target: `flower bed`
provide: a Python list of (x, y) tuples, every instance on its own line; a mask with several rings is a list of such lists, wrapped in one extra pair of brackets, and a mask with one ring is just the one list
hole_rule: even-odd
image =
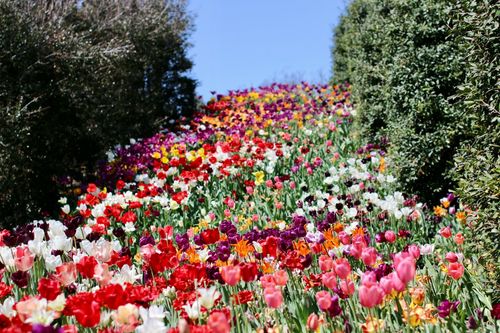
[(331, 331), (395, 332), (409, 329), (455, 331), (478, 328), (494, 330), (500, 309), (491, 305), (482, 288), (483, 273), (467, 243), (474, 216), (450, 195), (431, 211), (418, 202), (418, 198), (399, 192), (386, 151), (375, 145), (361, 146), (349, 136), (353, 111), (348, 86), (274, 85), (254, 91), (234, 91), (211, 102), (176, 134), (160, 134), (113, 151), (101, 169), (100, 179), (107, 187), (90, 184), (74, 206), (62, 197), (60, 220), (37, 221), (13, 231), (2, 231), (0, 257), (2, 268), (0, 329), (11, 332), (73, 332), (77, 331), (124, 332), (282, 332)]

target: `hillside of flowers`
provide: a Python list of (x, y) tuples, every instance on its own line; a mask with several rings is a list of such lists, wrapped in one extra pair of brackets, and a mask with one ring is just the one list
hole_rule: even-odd
[(386, 145), (360, 145), (351, 133), (355, 109), (350, 101), (349, 86), (303, 85), (273, 85), (255, 90), (233, 91), (225, 96), (219, 94), (174, 133), (160, 133), (108, 152), (108, 161), (101, 165), (97, 184), (89, 184), (77, 198), (60, 198), (60, 216), (1, 232), (0, 332), (138, 332), (143, 333), (186, 332), (432, 332), (499, 331), (500, 306), (491, 304), (483, 289), (484, 273), (471, 249), (470, 238), (475, 215), (451, 194), (432, 207), (424, 206), (415, 195), (400, 192)]

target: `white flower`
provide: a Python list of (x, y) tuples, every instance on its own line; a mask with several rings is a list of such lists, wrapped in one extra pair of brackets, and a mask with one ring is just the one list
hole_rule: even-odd
[(207, 309), (211, 309), (214, 305), (215, 301), (219, 298), (221, 294), (217, 291), (215, 286), (211, 286), (210, 288), (201, 288), (197, 289), (197, 290), (200, 295), (199, 299), (198, 300), (201, 305)]
[(257, 253), (262, 253), (263, 249), (261, 244), (255, 241), (253, 241), (252, 244), (254, 248)]
[(62, 263), (61, 257), (60, 256), (56, 256), (49, 254), (44, 256), (45, 262), (45, 266), (48, 271), (55, 271), (56, 267), (60, 266)]
[(137, 271), (137, 270), (134, 266), (130, 267), (129, 265), (125, 264), (126, 265), (122, 266), (121, 270), (115, 274), (111, 280), (111, 284), (112, 283), (123, 285), (126, 283), (134, 284), (141, 276)]
[(164, 314), (163, 308), (155, 305), (152, 305), (148, 310), (142, 307), (139, 309), (139, 313), (143, 322), (140, 326), (136, 327), (136, 333), (163, 333), (168, 332), (163, 320)]
[(420, 246), (420, 251), (422, 255), (428, 255), (433, 253), (434, 251), (434, 245), (432, 244), (425, 244)]
[(16, 311), (13, 308), (13, 307), (16, 302), (16, 300), (11, 296), (7, 298), (6, 298), (2, 304), (0, 304), (0, 314), (2, 314), (10, 318), (15, 316), (16, 315)]
[(67, 202), (67, 198), (65, 197), (61, 197), (60, 199), (59, 197), (58, 203), (62, 205), (65, 205)]
[(69, 214), (70, 210), (70, 206), (67, 204), (65, 204), (61, 209), (65, 214)]
[(198, 300), (196, 300), (190, 305), (188, 304), (183, 306), (183, 308), (186, 312), (188, 316), (191, 320), (195, 320), (198, 319), (201, 313), (201, 308), (200, 304)]
[(0, 262), (5, 265), (8, 270), (11, 269), (13, 269), (15, 265), (15, 263), (13, 255), (11, 248), (10, 248), (6, 246), (2, 246), (1, 248), (0, 246)]

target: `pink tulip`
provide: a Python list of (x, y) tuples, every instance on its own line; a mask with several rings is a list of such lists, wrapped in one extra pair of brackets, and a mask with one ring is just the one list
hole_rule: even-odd
[(448, 225), (447, 227), (443, 227), (445, 228), (440, 229), (439, 233), (442, 237), (446, 238), (450, 238), (452, 236), (451, 229)]
[(371, 308), (382, 303), (384, 296), (384, 292), (382, 288), (377, 284), (370, 284), (366, 285), (360, 285), (358, 292), (361, 305), (368, 308)]
[(241, 275), (240, 267), (238, 266), (225, 266), (221, 268), (221, 274), (223, 279), (228, 285), (233, 286), (237, 284), (239, 282)]
[(420, 257), (420, 250), (419, 246), (413, 244), (409, 246), (408, 251), (415, 259), (416, 260), (418, 260)]
[(264, 289), (264, 298), (267, 305), (271, 308), (278, 308), (283, 302), (283, 297), (280, 289), (275, 287), (269, 287)]
[(394, 266), (397, 274), (400, 280), (405, 284), (409, 283), (414, 278), (416, 271), (416, 267), (414, 258), (407, 252), (402, 252), (404, 253), (399, 253), (395, 255), (394, 262)]
[(362, 250), (362, 245), (358, 244), (354, 244), (350, 246), (349, 251), (349, 255), (356, 259), (360, 259), (361, 258)]
[(385, 276), (380, 279), (380, 285), (386, 294), (390, 294), (394, 289), (394, 288), (391, 277), (389, 276)]
[(399, 292), (401, 292), (405, 290), (406, 288), (406, 284), (401, 281), (401, 280), (395, 272), (393, 272), (388, 275), (391, 279), (393, 289)]
[(343, 258), (340, 258), (335, 260), (334, 265), (334, 270), (337, 275), (340, 279), (345, 279), (351, 272), (351, 268), (349, 263), (347, 259)]
[(332, 303), (332, 298), (331, 294), (327, 291), (320, 291), (318, 292), (317, 292), (315, 297), (319, 308), (324, 311), (325, 310), (329, 309)]
[(321, 255), (319, 258), (319, 266), (322, 272), (327, 272), (333, 269), (333, 259), (329, 256), (325, 255)]
[(343, 293), (349, 296), (354, 294), (355, 290), (355, 286), (353, 282), (351, 280), (347, 279), (340, 281), (340, 287)]
[(463, 276), (464, 272), (464, 267), (461, 263), (457, 262), (453, 262), (455, 263), (450, 263), (448, 267), (448, 275), (454, 279), (454, 280), (458, 280), (459, 279)]
[(285, 286), (287, 283), (288, 279), (288, 275), (286, 271), (283, 270), (279, 270), (274, 273), (274, 280), (277, 286)]
[(57, 281), (61, 283), (63, 286), (67, 286), (71, 284), (76, 281), (77, 275), (77, 268), (75, 263), (73, 262), (68, 262), (60, 265), (61, 266), (56, 267), (56, 272), (55, 276)]
[(276, 285), (275, 279), (274, 279), (273, 275), (268, 274), (261, 276), (260, 281), (263, 289), (264, 288), (275, 287)]
[(308, 318), (307, 321), (307, 328), (312, 331), (316, 331), (319, 327), (320, 322), (319, 321), (319, 317), (317, 314), (313, 313), (311, 313)]
[(341, 231), (338, 235), (339, 239), (343, 245), (346, 245), (350, 244), (351, 240), (350, 236), (344, 231)]
[(231, 329), (230, 324), (225, 314), (221, 312), (212, 312), (208, 318), (207, 324), (213, 333), (229, 333)]
[(372, 284), (377, 282), (377, 280), (376, 273), (371, 271), (366, 271), (368, 272), (364, 272), (361, 277), (361, 284), (365, 285), (366, 284)]
[(334, 272), (327, 272), (322, 275), (322, 282), (326, 287), (330, 289), (334, 289), (337, 285), (337, 281), (336, 276)]
[(463, 244), (464, 240), (463, 234), (461, 233), (457, 233), (454, 238), (455, 243), (459, 245)]
[(386, 241), (390, 243), (394, 243), (396, 239), (396, 235), (393, 231), (389, 230), (384, 233), (384, 237)]
[(35, 257), (30, 251), (27, 246), (22, 246), (15, 248), (15, 256), (14, 260), (16, 268), (20, 271), (27, 271), (31, 269), (34, 263), (34, 259)]
[(448, 252), (445, 257), (446, 260), (451, 263), (456, 263), (458, 261), (458, 257), (456, 253), (452, 252)]
[(372, 247), (367, 247), (362, 250), (361, 257), (363, 261), (366, 266), (372, 266), (375, 264), (377, 257), (377, 251)]

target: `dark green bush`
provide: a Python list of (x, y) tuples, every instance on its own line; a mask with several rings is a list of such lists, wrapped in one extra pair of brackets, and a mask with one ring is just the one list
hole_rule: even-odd
[(192, 110), (195, 102), (194, 95), (195, 82), (186, 75), (193, 65), (186, 56), (187, 38), (191, 28), (184, 1), (171, 0), (135, 1), (131, 0), (87, 1), (80, 2), (67, 0), (52, 1), (38, 0), (0, 0), (0, 143), (1, 147), (0, 168), (0, 224), (5, 227), (21, 224), (38, 215), (40, 210), (50, 210), (57, 199), (56, 177), (68, 174), (80, 179), (83, 174), (91, 175), (94, 164), (111, 147), (130, 138), (150, 135), (166, 124), (168, 118), (175, 118)]
[(356, 122), (360, 134), (368, 141), (376, 141), (383, 137), (387, 138), (399, 172), (399, 179), (407, 191), (418, 194), (430, 203), (435, 203), (438, 197), (448, 190), (456, 189), (463, 201), (474, 209), (479, 209), (475, 242), (492, 274), (493, 290), (498, 290), (499, 270), (498, 264), (500, 205), (500, 99), (499, 64), (500, 5), (497, 1), (393, 0), (353, 0), (334, 33), (333, 65), (334, 81), (350, 81), (357, 110)]
[(347, 15), (343, 17), (335, 32), (334, 69), (335, 80), (349, 80), (353, 87), (353, 95), (358, 113), (357, 122), (360, 134), (368, 140), (375, 141), (385, 136), (389, 140), (399, 172), (399, 179), (407, 191), (418, 194), (429, 200), (434, 199), (451, 188), (452, 182), (450, 175), (451, 163), (459, 142), (467, 138), (467, 123), (459, 117), (459, 108), (448, 100), (457, 93), (457, 86), (463, 80), (464, 74), (460, 62), (459, 46), (455, 38), (450, 38), (448, 31), (450, 6), (450, 1), (390, 0), (354, 0), (349, 7)]
[(463, 113), (462, 117), (471, 119), (471, 126), (468, 130), (474, 135), (473, 139), (463, 143), (459, 152), (455, 157), (455, 169), (453, 174), (458, 183), (457, 191), (463, 201), (475, 209), (479, 209), (475, 236), (475, 244), (491, 275), (495, 300), (500, 301), (500, 267), (498, 258), (500, 257), (499, 227), (500, 217), (500, 32), (500, 4), (496, 1), (470, 1), (462, 0), (457, 2), (454, 12), (455, 27), (452, 32), (460, 37), (465, 59), (466, 78), (459, 88), (459, 93), (455, 100), (462, 106)]

